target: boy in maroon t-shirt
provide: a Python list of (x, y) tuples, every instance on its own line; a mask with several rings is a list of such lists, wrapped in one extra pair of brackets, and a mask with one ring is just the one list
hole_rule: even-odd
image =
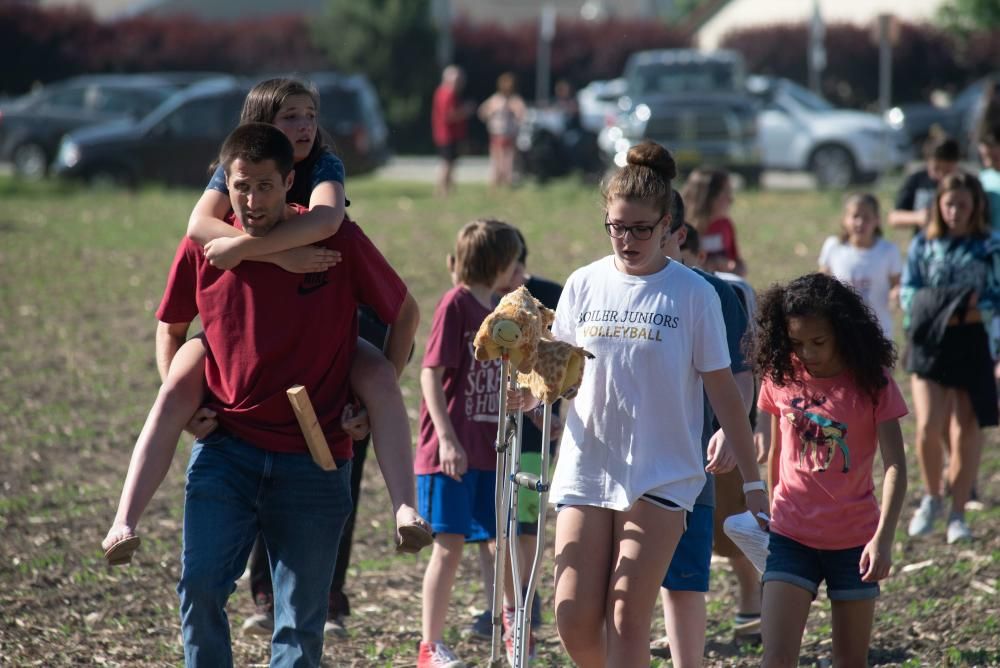
[[(184, 340), (192, 320), (200, 314), (209, 353), (204, 364), (209, 407), (217, 413), (220, 428), (195, 443), (188, 466), (181, 579), (178, 588), (187, 666), (231, 666), (232, 656), (224, 607), (244, 567), (257, 531), (264, 536), (272, 569), (275, 611), (271, 663), (319, 665), (328, 596), (342, 526), (351, 508), (349, 485), (352, 443), (341, 427), (341, 414), (350, 397), (348, 378), (358, 334), (357, 307), (366, 303), (388, 324), (412, 319), (416, 305), (402, 281), (356, 225), (345, 221), (338, 233), (321, 244), (341, 252), (346, 261), (317, 274), (292, 274), (266, 263), (245, 263), (228, 272), (210, 266), (201, 248), (187, 239), (179, 246), (159, 311), (158, 356), (170, 357)], [(235, 220), (251, 235), (262, 236), (302, 209), (285, 204), (285, 194), (292, 182), (293, 148), (281, 131), (268, 124), (243, 124), (223, 144), (220, 161), (225, 168)], [(326, 472), (313, 463), (285, 391), (296, 383), (306, 386), (338, 469)], [(415, 519), (409, 444), (388, 442), (375, 446), (395, 508)], [(412, 327), (401, 326), (392, 335), (412, 338)]]
[[(476, 361), (472, 342), (482, 322), (492, 310), (494, 291), (510, 282), (522, 245), (514, 227), (498, 221), (480, 220), (465, 225), (458, 235), (453, 265), (455, 286), (445, 294), (436, 307), (421, 371), (422, 400), (419, 438), (414, 468), (417, 475), (418, 508), (437, 534), (423, 581), (422, 633), (417, 668), (456, 665), (458, 660), (442, 641), (448, 606), (464, 543), (495, 539), (495, 481), (496, 455), (492, 444), (497, 433), (500, 381), (500, 361)], [(512, 587), (507, 596), (513, 599)]]

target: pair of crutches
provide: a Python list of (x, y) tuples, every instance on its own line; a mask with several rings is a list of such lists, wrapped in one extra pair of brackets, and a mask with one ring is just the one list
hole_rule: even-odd
[[(545, 546), (544, 531), (548, 500), (552, 403), (543, 404), (542, 446), (541, 467), (539, 475), (520, 470), (523, 414), (519, 409), (514, 415), (508, 415), (507, 392), (519, 389), (515, 372), (508, 353), (504, 350), (501, 359), (498, 429), (495, 447), (497, 455), (495, 505), (496, 519), (496, 540), (492, 608), (492, 638), (490, 668), (502, 666), (505, 660), (502, 619), (505, 566), (505, 556), (509, 550), (514, 588), (515, 617), (511, 631), (514, 635), (512, 664), (513, 668), (522, 668), (527, 664), (532, 602), (536, 591), (538, 569)], [(540, 494), (540, 503), (537, 521), (538, 535), (526, 590), (521, 589), (521, 564), (517, 541), (518, 531), (518, 493), (521, 487)]]

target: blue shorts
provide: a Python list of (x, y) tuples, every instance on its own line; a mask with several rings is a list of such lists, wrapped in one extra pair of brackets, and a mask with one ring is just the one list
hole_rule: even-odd
[(714, 508), (706, 505), (696, 504), (691, 512), (687, 514), (687, 526), (677, 546), (662, 585), (669, 590), (678, 591), (708, 592), (713, 540), (713, 526)]
[(495, 538), (496, 532), (495, 505), (495, 471), (469, 469), (458, 482), (442, 473), (416, 475), (417, 483), (418, 511), (430, 524), (435, 533), (463, 534), (467, 542), (477, 542)]
[(770, 535), (768, 554), (763, 582), (774, 581), (785, 582), (802, 588), (812, 593), (814, 599), (817, 594), (820, 582), (826, 580), (828, 598), (832, 601), (868, 600), (879, 597), (880, 588), (877, 582), (862, 582), (858, 566), (865, 546), (836, 550), (822, 550), (809, 547), (772, 531)]

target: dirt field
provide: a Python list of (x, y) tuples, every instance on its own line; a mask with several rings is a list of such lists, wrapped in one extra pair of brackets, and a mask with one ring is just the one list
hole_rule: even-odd
[[(169, 476), (140, 525), (143, 544), (131, 567), (106, 567), (98, 547), (111, 520), (132, 444), (158, 386), (153, 359), (153, 311), (195, 193), (149, 191), (134, 195), (43, 186), (24, 187), (0, 179), (0, 437), (0, 666), (174, 666), (183, 664), (176, 599), (184, 470), (190, 445), (183, 440)], [(1000, 452), (996, 433), (988, 435), (979, 486), (983, 510), (970, 514), (975, 541), (959, 547), (946, 547), (942, 532), (916, 541), (897, 531), (894, 575), (884, 583), (870, 657), (871, 664), (890, 666), (1000, 666)], [(426, 188), (359, 181), (351, 193), (357, 218), (374, 222), (372, 236), (412, 286), (424, 315), (418, 347), (422, 345), (435, 300), (446, 284), (442, 259), (460, 223), (488, 209), (521, 225), (534, 247), (528, 262), (542, 274), (564, 281), (569, 269), (604, 250), (593, 190), (565, 184), (545, 191), (528, 188), (503, 197), (472, 187), (442, 208)], [(350, 638), (326, 642), (325, 666), (413, 666), (419, 637), (420, 587), (426, 556), (394, 556), (389, 504), (373, 458), (368, 460), (348, 587), (354, 613), (347, 621)], [(824, 194), (739, 194), (735, 219), (760, 223), (739, 228), (755, 286), (810, 270), (822, 239), (835, 225), (838, 202)], [(737, 646), (732, 640), (734, 580), (720, 563), (713, 573), (707, 666), (751, 666), (759, 664), (759, 646)], [(455, 595), (447, 640), (467, 662), (486, 666), (489, 643), (462, 638), (460, 632), (484, 604), (474, 551), (469, 549)], [(244, 580), (228, 604), (237, 666), (266, 665), (270, 649), (265, 639), (240, 637), (237, 629), (252, 609)], [(830, 665), (830, 606), (821, 595), (810, 618), (801, 665)], [(544, 611), (537, 666), (569, 666), (552, 628), (550, 557), (541, 591)], [(919, 499), (918, 471), (910, 451), (910, 490), (903, 525)], [(418, 403), (415, 372), (409, 370), (404, 388), (414, 417)], [(564, 224), (587, 220), (587, 234), (565, 234)], [(794, 239), (780, 229), (786, 220), (795, 220)], [(911, 442), (912, 419), (903, 425)]]

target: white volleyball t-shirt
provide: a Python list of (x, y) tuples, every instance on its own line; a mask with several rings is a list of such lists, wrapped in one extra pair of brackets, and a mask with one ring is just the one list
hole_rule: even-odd
[(581, 387), (567, 415), (549, 500), (558, 505), (589, 505), (625, 511), (645, 493), (667, 499), (690, 511), (705, 482), (700, 439), (703, 419), (703, 390), (701, 373), (730, 367), (730, 363), (720, 302), (712, 285), (675, 260), (654, 275), (632, 277), (617, 270), (611, 255), (575, 271), (568, 279), (558, 305), (553, 332), (556, 338), (583, 347), (596, 356), (587, 361)]

